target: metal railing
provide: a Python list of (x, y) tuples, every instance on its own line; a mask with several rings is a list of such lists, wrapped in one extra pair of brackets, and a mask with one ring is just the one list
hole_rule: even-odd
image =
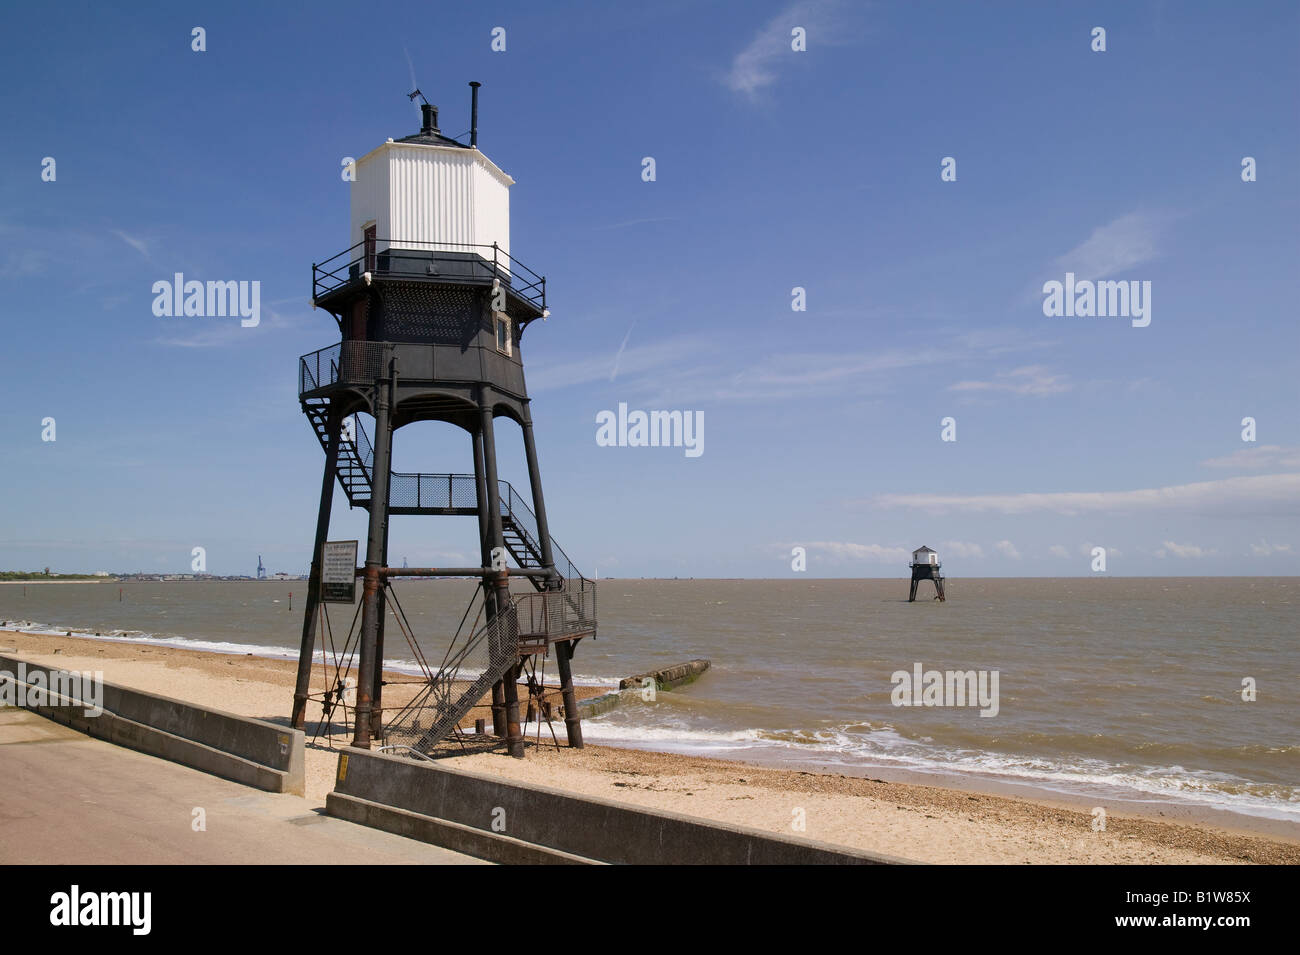
[(485, 283), (497, 279), (516, 296), (541, 311), (546, 309), (546, 280), (494, 243), (490, 245), (376, 238), (362, 241), (318, 264), (313, 264), (313, 301), (352, 282), (362, 280), (365, 272), (376, 276), (426, 279), (437, 277)]
[[(513, 487), (509, 482), (501, 480), (499, 496), (502, 516), (511, 520), (520, 535), (536, 554), (540, 555), (542, 551), (539, 543), (540, 535), (537, 525), (537, 518), (526, 501)], [(552, 536), (551, 543), (552, 555), (557, 573), (562, 577), (569, 580), (585, 580), (564, 551)]]
[(546, 591), (522, 595), (516, 599), (515, 606), (518, 617), (518, 633), (521, 640), (545, 638), (549, 642), (595, 631), (597, 618), (596, 587), (593, 582), (580, 578), (566, 591)]
[(384, 374), (384, 362), (385, 344), (380, 342), (344, 341), (300, 357), (299, 390), (300, 396), (321, 388), (337, 384), (371, 385)]
[[(392, 471), (390, 475), (389, 506), (402, 508), (413, 507), (477, 509), (477, 487), (474, 475), (416, 473)], [(526, 500), (508, 481), (498, 480), (501, 517), (512, 524), (516, 532), (540, 562), (542, 552), (536, 516)], [(373, 488), (373, 445), (359, 418), (353, 418), (350, 439), (345, 435), (342, 461), (348, 457), (346, 445), (351, 444), (351, 457), (364, 472), (366, 483)], [(567, 591), (576, 592), (594, 584), (585, 578), (552, 536), (551, 551), (557, 575), (565, 580)], [(339, 375), (336, 362), (320, 363), (319, 355), (340, 349), (336, 345), (304, 357), (302, 362), (315, 358), (312, 369), (331, 367), (338, 381)], [(343, 342), (344, 346), (370, 344)]]
[(477, 496), (476, 481), (472, 475), (392, 472), (390, 482), (390, 507), (416, 507), (468, 509), (472, 510), (477, 507)]

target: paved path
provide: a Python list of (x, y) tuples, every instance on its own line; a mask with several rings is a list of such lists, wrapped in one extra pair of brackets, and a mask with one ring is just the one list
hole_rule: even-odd
[[(326, 816), (321, 808), (298, 796), (267, 793), (91, 738), (27, 711), (0, 707), (0, 864), (367, 864), (482, 864), (480, 859)], [(206, 832), (192, 829), (196, 806), (206, 811)]]

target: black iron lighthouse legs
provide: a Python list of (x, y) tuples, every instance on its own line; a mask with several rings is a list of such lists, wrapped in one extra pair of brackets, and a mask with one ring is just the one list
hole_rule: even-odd
[[(480, 405), (480, 411), (485, 487), (489, 507), (488, 520), (490, 551), (495, 549), (498, 555), (504, 554), (505, 548), (495, 450), (493, 417), (489, 396), (485, 394)], [(505, 734), (510, 755), (519, 758), (524, 757), (524, 742), (520, 725), (517, 686), (519, 666), (516, 661), (507, 671), (502, 685), (505, 714)], [(495, 591), (495, 610), (498, 615), (504, 614), (511, 604), (507, 575), (503, 572), (493, 579)], [(517, 644), (503, 649), (517, 656)], [(503, 638), (517, 638), (510, 630), (503, 632)], [(496, 693), (494, 688), (493, 701), (496, 709)]]
[(292, 728), (303, 729), (305, 725), (305, 714), (310, 685), (310, 675), (313, 658), (321, 583), (321, 562), (323, 547), (327, 538), (336, 474), (342, 420), (331, 401), (327, 415), (327, 448), (314, 546), (311, 560), (298, 667), (291, 721)]
[(358, 669), (356, 714), (353, 746), (370, 749), (372, 726), (373, 691), (379, 662), (376, 658), (381, 603), (380, 594), (381, 587), (380, 570), (382, 566), (387, 521), (392, 434), (390, 419), (390, 380), (376, 383), (375, 424), (376, 431), (373, 462), (373, 487), (370, 508), (363, 595), (364, 606)]

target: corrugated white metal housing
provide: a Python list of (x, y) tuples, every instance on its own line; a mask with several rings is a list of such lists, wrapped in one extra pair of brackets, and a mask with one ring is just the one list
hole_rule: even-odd
[(351, 184), (351, 244), (363, 242), (366, 226), (373, 225), (380, 241), (377, 252), (389, 247), (427, 250), (476, 251), (490, 260), (491, 248), (471, 250), (457, 246), (491, 246), (494, 242), (505, 252), (509, 252), (509, 188), (514, 181), (477, 149), (388, 141), (356, 162), (356, 179)]

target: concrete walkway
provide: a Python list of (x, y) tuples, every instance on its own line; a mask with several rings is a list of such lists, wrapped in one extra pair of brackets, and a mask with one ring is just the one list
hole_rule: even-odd
[[(329, 817), (302, 797), (262, 792), (188, 768), (87, 737), (26, 710), (0, 708), (0, 864), (483, 864), (473, 857)], [(192, 829), (196, 807), (205, 810), (206, 832)]]

